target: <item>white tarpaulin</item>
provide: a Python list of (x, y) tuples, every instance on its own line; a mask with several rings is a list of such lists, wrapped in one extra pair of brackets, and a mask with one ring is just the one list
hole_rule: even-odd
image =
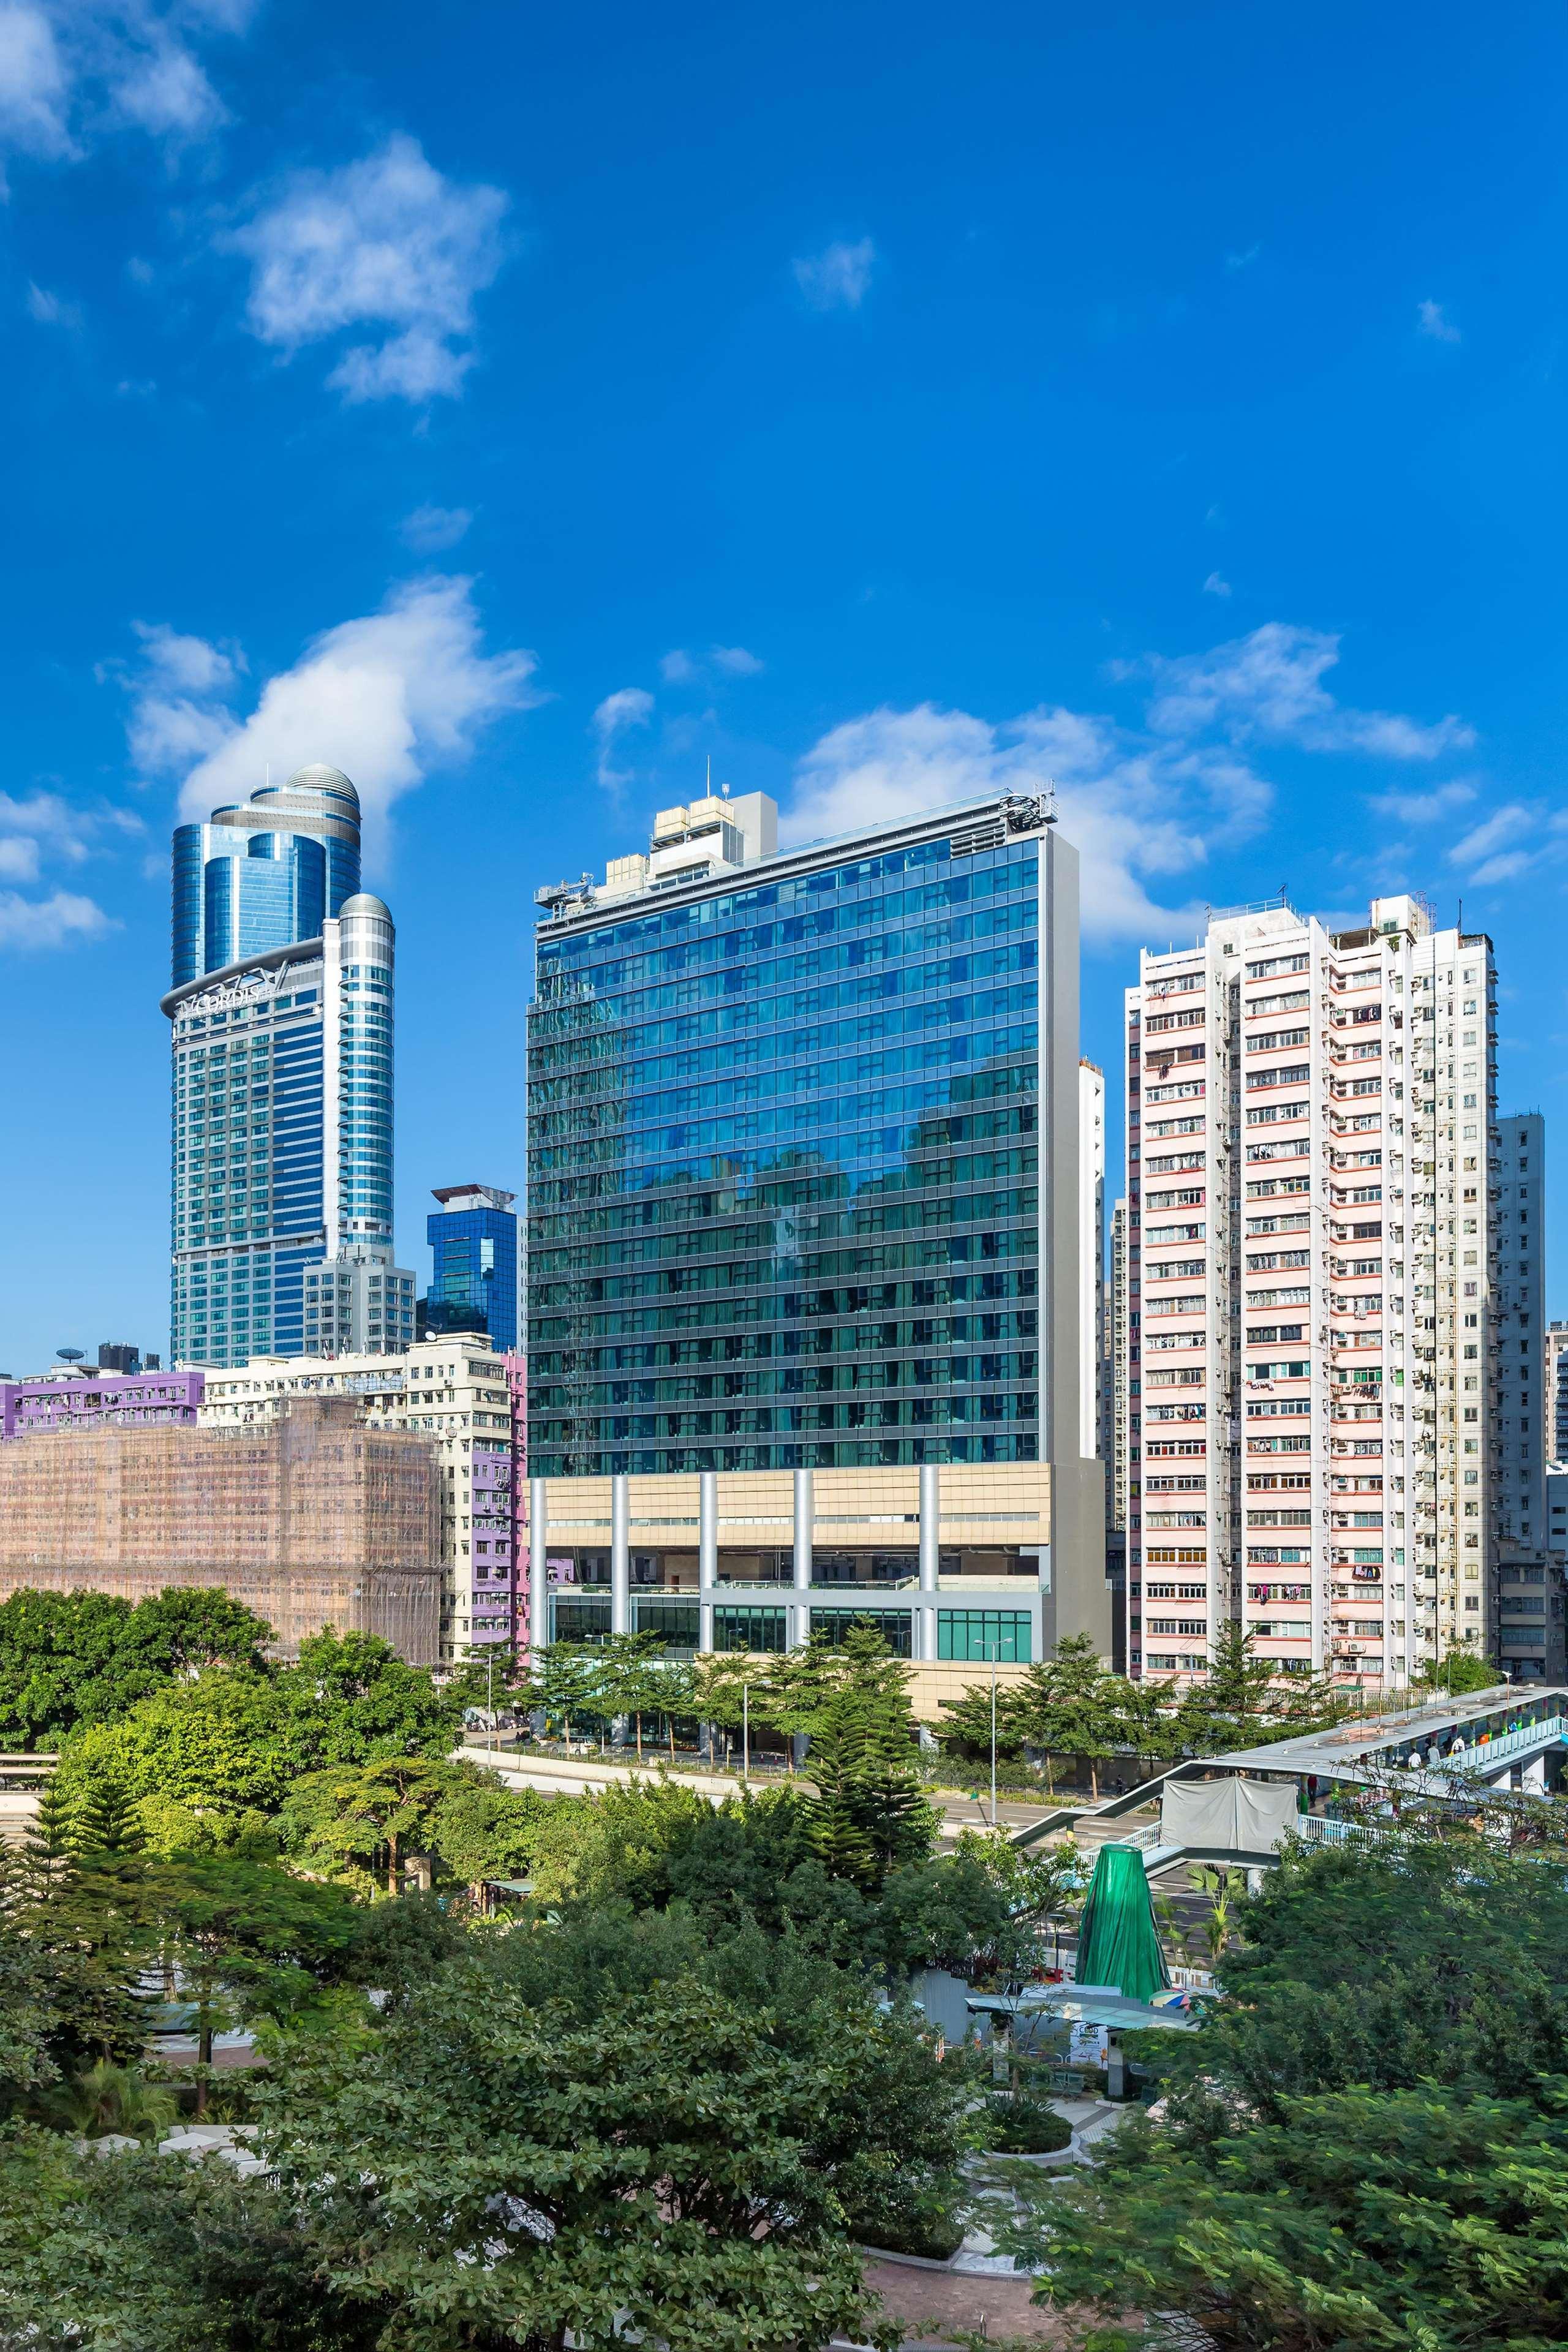
[(1161, 1843), (1169, 1846), (1233, 1853), (1260, 1853), (1274, 1851), (1297, 1821), (1297, 1790), (1290, 1782), (1265, 1782), (1233, 1774), (1214, 1780), (1168, 1780), (1162, 1791)]

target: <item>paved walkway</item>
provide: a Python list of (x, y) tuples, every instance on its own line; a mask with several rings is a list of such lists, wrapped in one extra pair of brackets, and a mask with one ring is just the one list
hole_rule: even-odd
[(1025, 2278), (970, 2274), (872, 2261), (866, 2265), (866, 2283), (876, 2293), (888, 2313), (906, 2329), (902, 2352), (926, 2352), (926, 2347), (949, 2347), (954, 2344), (953, 2328), (978, 2334), (983, 2327), (993, 2341), (1061, 2346), (1069, 2341), (1073, 2333), (1061, 2317), (1031, 2302), (1031, 2282)]

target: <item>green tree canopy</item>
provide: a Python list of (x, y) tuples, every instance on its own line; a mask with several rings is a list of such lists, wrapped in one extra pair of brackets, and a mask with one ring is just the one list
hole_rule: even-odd
[(329, 1632), (302, 1643), (300, 1664), (284, 1669), (215, 1668), (190, 1681), (166, 1683), (116, 1720), (85, 1727), (70, 1741), (57, 1775), (68, 1801), (75, 1806), (100, 1780), (110, 1780), (142, 1808), (144, 1826), (156, 1843), (170, 1851), (198, 1843), (203, 1824), (231, 1834), (248, 1817), (276, 1813), (301, 1778), (335, 1764), (358, 1765), (384, 1758), (443, 1756), (455, 1742), (460, 1716), (455, 1701), (436, 1690), (426, 1670), (409, 1667), (382, 1642), (362, 1634), (337, 1635)]
[(255, 1665), (272, 1628), (222, 1591), (172, 1587), (134, 1605), (115, 1596), (87, 1591), (60, 1593), (21, 1589), (0, 1602), (0, 1745), (28, 1748), (55, 1747), (83, 1725), (112, 1722), (173, 1678), (215, 1664)]
[(1494, 1660), (1461, 1649), (1448, 1651), (1439, 1662), (1424, 1667), (1417, 1679), (1423, 1686), (1458, 1696), (1492, 1687), (1504, 1678)]
[(1568, 2198), (1568, 1895), (1558, 1857), (1510, 1853), (1482, 1834), (1413, 1834), (1287, 1853), (1258, 1895), (1237, 1906), (1242, 1942), (1217, 1963), (1226, 2000), (1190, 2036), (1157, 2038), (1167, 2086), (1163, 2120), (1126, 2124), (1100, 2166), (1054, 2185), (1020, 2180), (1021, 2214), (998, 2216), (1003, 2242), (1049, 2268), (1044, 2295), (1061, 2304), (1163, 2313), (1151, 2341), (1205, 2341), (1236, 2352), (1373, 2351), (1541, 2352), (1568, 2336), (1568, 2269), (1561, 2255)]
[(905, 2020), (882, 2013), (870, 1987), (752, 1935), (713, 1948), (679, 1920), (617, 1925), (600, 1914), (581, 1926), (510, 1937), (442, 1974), (353, 2049), (298, 2042), (265, 2099), (264, 2142), (333, 2294), (417, 2318), (426, 2352), (480, 2344), (608, 2344), (624, 2329), (678, 2352), (776, 2352), (867, 2333), (859, 2257), (851, 2237), (899, 2199), (951, 2191), (963, 2137), (963, 2084), (947, 2076)]

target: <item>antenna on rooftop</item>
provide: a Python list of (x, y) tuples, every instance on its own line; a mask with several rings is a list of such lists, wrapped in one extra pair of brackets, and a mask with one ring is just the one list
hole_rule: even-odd
[(706, 784), (705, 788), (707, 795), (710, 797), (712, 789), (711, 779), (711, 758), (710, 753), (706, 761)]

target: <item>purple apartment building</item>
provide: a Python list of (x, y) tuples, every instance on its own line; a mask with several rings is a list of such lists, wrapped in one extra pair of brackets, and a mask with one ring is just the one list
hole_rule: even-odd
[(204, 1374), (200, 1370), (158, 1370), (127, 1374), (80, 1370), (15, 1381), (0, 1379), (0, 1441), (55, 1431), (195, 1423), (204, 1391)]

